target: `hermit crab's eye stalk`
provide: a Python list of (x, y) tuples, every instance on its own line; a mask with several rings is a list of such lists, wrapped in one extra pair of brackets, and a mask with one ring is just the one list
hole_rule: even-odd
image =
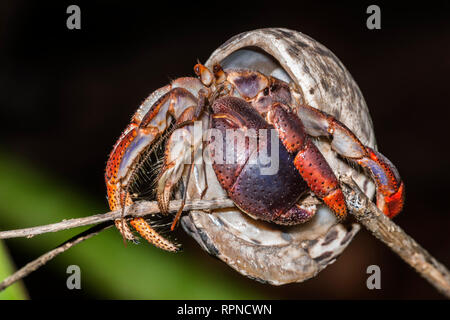
[(208, 87), (213, 83), (214, 77), (214, 76), (210, 70), (201, 64), (198, 64), (194, 66), (194, 71), (196, 75), (200, 78), (200, 80), (203, 84), (204, 85)]

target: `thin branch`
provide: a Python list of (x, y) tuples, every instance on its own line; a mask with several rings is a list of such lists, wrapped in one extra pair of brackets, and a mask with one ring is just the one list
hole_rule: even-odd
[[(345, 195), (350, 213), (376, 237), (388, 246), (427, 280), (438, 290), (448, 298), (450, 298), (450, 274), (448, 270), (391, 220), (381, 213), (373, 202), (368, 199), (351, 178), (342, 177), (342, 188)], [(64, 230), (96, 223), (101, 223), (66, 242), (60, 246), (36, 259), (0, 283), (0, 291), (19, 280), (46, 263), (54, 257), (81, 242), (97, 234), (101, 231), (111, 226), (111, 221), (121, 217), (122, 210), (111, 212), (78, 219), (72, 219), (49, 225), (23, 229), (0, 232), (0, 239), (19, 237), (31, 237), (39, 234)], [(233, 207), (234, 203), (229, 199), (187, 201), (184, 208), (185, 211), (194, 210), (211, 210), (221, 208)], [(134, 204), (126, 210), (126, 218), (142, 216), (159, 213), (157, 203), (141, 201)], [(181, 200), (175, 200), (170, 203), (169, 212), (175, 212), (180, 208)]]
[(342, 177), (342, 188), (349, 208), (352, 215), (376, 237), (388, 246), (408, 264), (412, 267), (433, 286), (449, 299), (450, 297), (450, 272), (444, 265), (440, 263), (390, 219), (385, 216), (367, 196), (363, 193), (352, 179), (347, 177)]
[[(36, 235), (51, 232), (55, 232), (78, 227), (95, 224), (107, 221), (113, 221), (113, 220), (122, 218), (122, 210), (118, 210), (102, 214), (99, 214), (77, 219), (64, 220), (58, 223), (22, 229), (4, 231), (0, 232), (0, 239), (4, 239), (22, 237), (28, 237), (30, 238)], [(234, 207), (234, 203), (229, 199), (218, 199), (216, 200), (201, 200), (187, 201), (182, 211), (187, 211), (195, 209), (200, 210), (227, 208)], [(126, 208), (126, 213), (125, 218), (138, 217), (155, 214), (160, 212), (156, 202), (144, 201), (139, 201)], [(175, 200), (170, 202), (169, 207), (169, 212), (176, 212), (180, 207), (182, 200)]]
[(14, 283), (24, 278), (34, 271), (41, 267), (54, 258), (58, 255), (66, 251), (72, 247), (98, 234), (102, 231), (112, 226), (112, 222), (105, 222), (95, 226), (73, 237), (54, 249), (42, 255), (38, 258), (29, 263), (20, 269), (10, 276), (4, 279), (0, 284), (0, 291), (2, 291)]
[[(19, 237), (26, 237), (30, 238), (36, 235), (51, 232), (55, 232), (82, 226), (99, 223), (93, 227), (73, 237), (54, 249), (42, 255), (15, 272), (15, 273), (3, 280), (0, 284), (0, 292), (14, 283), (24, 278), (60, 254), (66, 251), (72, 247), (98, 234), (113, 225), (112, 221), (122, 217), (122, 210), (118, 210), (102, 214), (95, 215), (83, 218), (66, 220), (61, 222), (47, 225), (29, 228), (0, 232), (0, 239), (14, 238)], [(215, 200), (204, 200), (186, 201), (183, 210), (208, 210), (233, 207), (234, 203), (228, 199), (219, 199)], [(160, 213), (157, 202), (143, 201), (139, 201), (128, 207), (127, 206), (125, 218), (134, 217), (138, 217)], [(170, 202), (169, 207), (169, 212), (175, 212), (179, 210), (181, 204), (181, 200), (175, 200)]]

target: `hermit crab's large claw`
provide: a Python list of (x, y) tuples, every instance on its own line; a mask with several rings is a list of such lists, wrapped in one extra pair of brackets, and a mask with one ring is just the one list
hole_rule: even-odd
[[(368, 171), (377, 186), (377, 205), (388, 217), (393, 217), (401, 211), (404, 203), (404, 187), (397, 169), (389, 160), (378, 152), (366, 146), (342, 123), (330, 115), (305, 104), (301, 97), (296, 96), (297, 89), (295, 85), (290, 86), (272, 77), (268, 77), (256, 71), (242, 70), (229, 71), (227, 73), (227, 79), (245, 100), (251, 102), (254, 108), (267, 117), (267, 120), (277, 128), (280, 138), (287, 150), (296, 154), (295, 164), (300, 174), (314, 193), (325, 202), (338, 217), (342, 218), (346, 217), (346, 207), (344, 197), (336, 177), (320, 152), (308, 137), (324, 136), (331, 139), (331, 146), (333, 150), (346, 159), (359, 165)], [(297, 117), (293, 112), (297, 109)]]

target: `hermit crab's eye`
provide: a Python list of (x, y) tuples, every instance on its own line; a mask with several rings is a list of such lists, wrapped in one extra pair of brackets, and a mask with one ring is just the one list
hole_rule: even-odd
[(200, 64), (196, 64), (194, 67), (194, 71), (197, 76), (200, 76), (201, 74), (201, 66)]
[(269, 95), (269, 89), (270, 88), (266, 87), (263, 92), (263, 93), (265, 96)]

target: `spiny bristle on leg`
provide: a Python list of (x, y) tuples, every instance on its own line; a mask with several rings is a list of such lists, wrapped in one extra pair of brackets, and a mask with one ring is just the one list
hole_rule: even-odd
[(143, 238), (157, 247), (167, 251), (173, 252), (177, 252), (180, 250), (180, 246), (167, 239), (153, 229), (147, 222), (144, 218), (136, 218), (129, 222), (140, 234)]
[[(168, 137), (164, 135), (143, 152), (139, 156), (135, 161), (128, 183), (124, 187), (124, 191), (131, 203), (141, 199), (150, 200), (155, 200), (156, 196), (155, 189), (156, 184), (160, 175), (161, 169), (163, 162), (165, 143)], [(179, 245), (167, 237), (167, 233), (164, 229), (168, 230), (169, 226), (165, 227), (169, 222), (165, 223), (161, 223), (154, 219), (135, 218), (130, 220), (130, 225), (139, 232), (140, 235), (149, 242), (162, 249), (172, 252), (176, 252), (180, 250)], [(119, 230), (123, 230), (128, 234), (122, 225), (127, 226), (126, 222), (120, 222), (121, 226)]]

